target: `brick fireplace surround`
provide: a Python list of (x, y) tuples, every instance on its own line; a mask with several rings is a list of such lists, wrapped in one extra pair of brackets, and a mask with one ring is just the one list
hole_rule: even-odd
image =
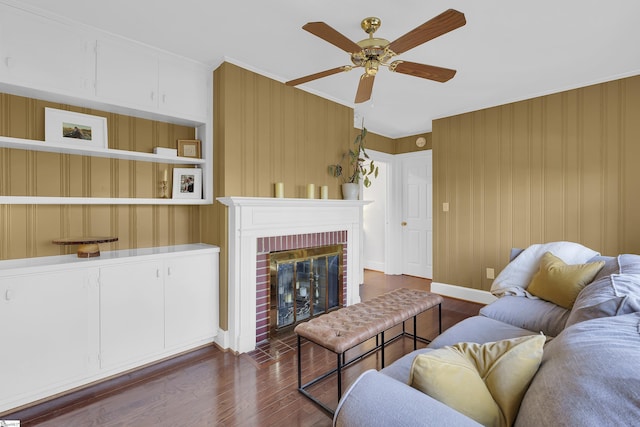
[[(270, 252), (291, 250), (339, 244), (343, 244), (343, 269), (347, 271), (347, 231), (341, 231), (281, 236), (257, 238), (257, 249), (256, 296), (256, 344), (268, 339), (270, 325), (269, 320), (269, 276), (270, 272), (269, 257)], [(343, 301), (346, 301), (347, 287), (346, 275), (343, 275), (342, 282)]]
[[(351, 305), (359, 302), (359, 285), (364, 277), (361, 258), (362, 246), (363, 206), (370, 202), (354, 200), (288, 199), (236, 197), (225, 197), (216, 199), (228, 207), (229, 228), (228, 247), (228, 330), (220, 330), (216, 338), (216, 343), (223, 348), (239, 353), (248, 352), (254, 350), (265, 326), (263, 318), (257, 313), (267, 311), (261, 296), (266, 293), (261, 275), (267, 274), (259, 260), (265, 260), (266, 252), (290, 245), (297, 247), (322, 246), (323, 239), (343, 245), (344, 273), (343, 279), (344, 305)], [(259, 291), (261, 298), (258, 302)]]

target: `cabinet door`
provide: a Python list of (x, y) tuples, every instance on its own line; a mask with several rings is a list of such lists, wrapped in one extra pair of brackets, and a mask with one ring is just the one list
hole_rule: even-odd
[(0, 5), (0, 77), (7, 83), (58, 93), (84, 96), (91, 95), (93, 90), (94, 43), (83, 31), (65, 26), (57, 22), (4, 5)]
[(160, 102), (159, 107), (162, 112), (179, 117), (199, 119), (205, 121), (207, 116), (207, 101), (212, 95), (208, 89), (208, 70), (204, 66), (178, 58), (171, 58), (161, 57), (159, 64), (159, 78)]
[(100, 359), (102, 368), (121, 365), (141, 360), (148, 356), (162, 351), (164, 346), (164, 318), (162, 264), (158, 262), (145, 262), (143, 263), (129, 263), (100, 268)]
[(0, 278), (0, 376), (2, 384), (0, 388), (0, 410), (16, 406), (15, 404), (34, 400), (59, 391), (57, 388), (88, 375), (95, 359), (97, 347), (92, 347), (91, 327), (89, 307), (91, 291), (86, 270), (67, 270), (43, 274), (31, 274)]
[(217, 316), (218, 298), (218, 254), (201, 254), (192, 256), (175, 258), (168, 262), (165, 283), (165, 324), (166, 344), (167, 348), (193, 343), (199, 340), (213, 338), (217, 332), (218, 320)]
[(124, 106), (149, 110), (157, 109), (158, 67), (158, 58), (153, 52), (133, 44), (109, 40), (98, 40), (97, 45), (96, 80), (96, 95), (103, 100)]

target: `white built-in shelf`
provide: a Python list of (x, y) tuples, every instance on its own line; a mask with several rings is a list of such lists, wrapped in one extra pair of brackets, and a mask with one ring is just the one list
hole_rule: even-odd
[(203, 199), (188, 199), (156, 198), (114, 198), (92, 197), (58, 197), (36, 196), (0, 196), (0, 205), (4, 204), (23, 205), (93, 205), (202, 205), (211, 203)]
[(64, 144), (34, 140), (16, 138), (4, 136), (0, 136), (0, 147), (67, 154), (81, 155), (85, 156), (109, 158), (160, 163), (194, 165), (200, 165), (205, 164), (205, 159), (197, 159), (173, 156), (166, 156), (150, 153), (137, 152), (113, 149), (102, 149), (90, 147), (79, 148)]
[[(171, 164), (194, 165), (205, 165), (205, 159), (197, 159), (181, 157), (164, 156), (155, 154), (112, 149), (100, 149), (91, 147), (79, 148), (64, 144), (0, 136), (0, 147), (67, 154), (150, 162)], [(203, 199), (139, 198), (77, 197), (18, 196), (0, 196), (0, 204), (49, 204), (62, 205), (201, 205), (210, 203)]]

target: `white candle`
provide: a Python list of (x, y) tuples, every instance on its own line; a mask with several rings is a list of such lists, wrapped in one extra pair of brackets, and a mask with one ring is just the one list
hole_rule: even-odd
[(322, 187), (321, 185), (321, 199), (328, 199), (328, 187), (327, 185), (323, 185)]
[(163, 181), (168, 181), (168, 171), (165, 169), (163, 172)]
[(307, 187), (307, 198), (312, 199), (316, 198), (315, 197), (315, 185), (313, 184), (308, 184)]
[(276, 183), (275, 184), (275, 197), (278, 198), (284, 198), (284, 186), (283, 182), (278, 182)]

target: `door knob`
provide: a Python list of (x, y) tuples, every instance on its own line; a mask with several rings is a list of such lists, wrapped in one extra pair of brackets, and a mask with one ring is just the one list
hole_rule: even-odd
[(404, 221), (400, 224), (404, 227), (405, 226), (407, 226), (407, 222), (405, 221)]

